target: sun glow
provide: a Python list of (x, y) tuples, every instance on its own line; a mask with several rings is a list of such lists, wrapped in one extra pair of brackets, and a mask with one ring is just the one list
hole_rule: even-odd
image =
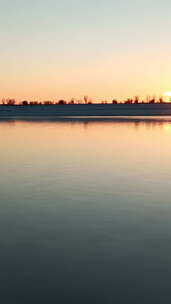
[(163, 95), (163, 96), (167, 97), (171, 97), (171, 91), (166, 91), (168, 92), (164, 92)]

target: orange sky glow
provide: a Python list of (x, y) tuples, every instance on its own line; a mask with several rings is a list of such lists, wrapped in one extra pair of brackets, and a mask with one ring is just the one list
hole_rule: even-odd
[(160, 97), (164, 92), (171, 92), (171, 71), (170, 54), (171, 48), (169, 39), (170, 35), (171, 21), (169, 12), (171, 8), (170, 2), (166, 0), (164, 5), (153, 0), (149, 4), (148, 0), (140, 1), (133, 0), (121, 2), (109, 0), (106, 2), (99, 0), (92, 1), (88, 0), (84, 3), (77, 0), (70, 1), (66, 0), (62, 4), (54, 0), (47, 1), (41, 0), (25, 2), (19, 0), (12, 4), (0, 3), (0, 11), (1, 25), (0, 32), (2, 45), (0, 62), (1, 66), (0, 81), (0, 98), (14, 98), (18, 101), (27, 100), (37, 100), (41, 101), (48, 100), (56, 101), (62, 98), (68, 100), (72, 98), (81, 99), (86, 95), (95, 102), (102, 101), (110, 101), (115, 98), (121, 100), (138, 95), (141, 99), (145, 99), (147, 95)]

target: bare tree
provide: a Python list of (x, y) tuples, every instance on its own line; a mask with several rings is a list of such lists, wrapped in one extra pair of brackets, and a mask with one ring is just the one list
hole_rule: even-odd
[(75, 101), (73, 97), (69, 102), (69, 104), (75, 104)]
[(16, 104), (16, 100), (14, 99), (8, 99), (6, 101), (8, 106), (9, 105), (15, 105)]
[(134, 103), (137, 104), (139, 103), (139, 97), (137, 96), (135, 96)]
[(147, 95), (146, 98), (146, 102), (149, 103), (151, 99), (150, 95)]
[(84, 103), (87, 104), (88, 102), (88, 96), (84, 96)]
[(125, 104), (132, 104), (133, 102), (133, 100), (129, 98), (125, 101)]

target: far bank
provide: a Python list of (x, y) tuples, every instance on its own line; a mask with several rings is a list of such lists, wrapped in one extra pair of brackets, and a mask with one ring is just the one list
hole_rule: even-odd
[(54, 105), (11, 105), (13, 106), (7, 105), (0, 105), (0, 119), (14, 117), (56, 117), (69, 116), (67, 117), (76, 116), (167, 116), (171, 115), (171, 103), (159, 104), (154, 104), (80, 104)]

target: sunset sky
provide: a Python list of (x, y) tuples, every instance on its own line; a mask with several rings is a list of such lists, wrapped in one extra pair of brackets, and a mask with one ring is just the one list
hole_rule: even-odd
[(65, 0), (61, 1), (55, 0), (16, 0), (8, 1), (0, 0), (0, 26), (1, 48), (0, 65), (1, 69), (0, 78), (0, 97), (33, 100), (56, 100), (60, 98), (68, 99), (73, 97), (79, 99), (86, 95), (96, 101), (117, 98), (124, 98), (134, 96), (159, 95), (166, 91), (171, 91), (171, 62), (170, 58), (171, 50), (171, 2), (167, 0), (125, 0), (120, 1), (110, 0), (88, 0), (84, 1), (78, 0)]

